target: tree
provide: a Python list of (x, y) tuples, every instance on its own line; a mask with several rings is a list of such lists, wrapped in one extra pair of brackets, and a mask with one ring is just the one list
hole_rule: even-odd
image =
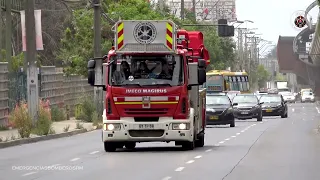
[(277, 81), (286, 81), (286, 77), (280, 73), (277, 73), (275, 79)]
[(263, 65), (258, 65), (257, 72), (257, 77), (258, 87), (260, 88), (264, 88), (266, 84), (266, 83), (270, 78), (270, 73), (265, 69)]
[[(62, 48), (57, 53), (57, 58), (63, 61), (65, 66), (65, 72), (86, 75), (86, 64), (89, 58), (93, 57), (93, 9), (79, 9), (74, 11), (73, 10), (71, 26), (66, 29), (62, 41), (61, 39)], [(107, 0), (103, 0), (103, 11), (107, 13), (110, 18), (116, 21), (120, 19), (127, 20), (157, 20), (170, 19), (179, 25), (186, 24), (194, 24), (196, 23), (192, 17), (183, 21), (171, 15), (168, 7), (164, 7), (160, 10), (159, 4), (151, 5), (145, 0), (121, 0), (115, 1)], [(211, 62), (210, 68), (221, 69), (231, 65), (235, 59), (234, 50), (234, 43), (231, 38), (219, 38), (215, 27), (198, 27), (186, 27), (185, 30), (198, 30), (203, 32), (205, 40), (205, 45), (210, 54)], [(114, 36), (111, 29), (114, 24), (109, 24), (103, 21), (102, 36), (103, 37), (102, 52), (107, 53), (111, 46)], [(186, 11), (186, 15), (191, 12)]]

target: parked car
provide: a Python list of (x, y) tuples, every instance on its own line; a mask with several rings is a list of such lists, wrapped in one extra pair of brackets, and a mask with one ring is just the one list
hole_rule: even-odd
[(282, 94), (284, 101), (285, 101), (289, 103), (295, 103), (296, 101), (296, 99), (295, 95), (291, 92), (286, 92), (282, 93)]
[(313, 92), (302, 92), (301, 99), (301, 101), (302, 103), (307, 102), (315, 102), (315, 98)]
[(281, 118), (287, 118), (288, 116), (288, 108), (287, 103), (284, 99), (282, 95), (278, 94), (267, 94), (269, 95), (265, 95), (261, 96), (260, 101), (260, 102), (264, 103), (262, 105), (262, 110), (263, 116), (281, 116)]
[(233, 110), (232, 103), (230, 99), (226, 94), (222, 95), (214, 94), (210, 94), (206, 96), (206, 124), (209, 125), (223, 125), (230, 124), (230, 127), (235, 127), (235, 119), (233, 114)]
[(238, 119), (248, 119), (257, 118), (257, 121), (262, 121), (263, 117), (261, 105), (262, 103), (259, 102), (258, 97), (252, 94), (239, 94), (233, 98), (233, 101), (234, 117)]

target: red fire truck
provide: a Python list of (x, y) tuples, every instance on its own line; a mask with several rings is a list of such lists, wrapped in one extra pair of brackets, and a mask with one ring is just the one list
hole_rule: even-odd
[(96, 61), (92, 59), (88, 61), (88, 83), (93, 86), (102, 86), (106, 92), (105, 101), (105, 109), (103, 115), (103, 122), (102, 139), (104, 146), (106, 152), (111, 152), (124, 147), (131, 149), (135, 148), (137, 142), (170, 142), (174, 141), (176, 145), (188, 150), (204, 146), (205, 124), (205, 106), (206, 90), (200, 87), (206, 80), (206, 74), (205, 69), (209, 61), (209, 55), (203, 44), (203, 34), (197, 31), (189, 32), (185, 30), (178, 30), (176, 25), (171, 21), (153, 21), (149, 20), (137, 21), (126, 21), (118, 21), (114, 26), (115, 36), (114, 46), (104, 58), (103, 69), (104, 85), (95, 85), (95, 71)]

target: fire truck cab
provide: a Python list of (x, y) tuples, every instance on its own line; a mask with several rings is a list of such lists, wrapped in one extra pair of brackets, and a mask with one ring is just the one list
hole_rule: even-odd
[(114, 27), (115, 37), (114, 46), (104, 58), (103, 69), (104, 84), (100, 85), (95, 84), (95, 69), (96, 63), (94, 59), (88, 60), (88, 83), (93, 86), (102, 86), (105, 91), (105, 108), (103, 114), (103, 120), (102, 139), (105, 151), (110, 152), (123, 147), (130, 149), (135, 148), (137, 142), (169, 142), (174, 141), (176, 145), (182, 145), (183, 149), (191, 150), (196, 147), (204, 147), (205, 121), (205, 107), (206, 89), (201, 87), (206, 80), (206, 73), (205, 69), (209, 58), (208, 52), (203, 45), (203, 36), (201, 32), (188, 32), (184, 30), (177, 30), (177, 26), (171, 21), (154, 21), (150, 20), (142, 21), (128, 21), (118, 21)]

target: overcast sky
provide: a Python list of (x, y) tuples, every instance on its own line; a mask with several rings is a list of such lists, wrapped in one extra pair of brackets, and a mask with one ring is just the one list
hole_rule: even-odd
[[(253, 24), (247, 23), (248, 28), (258, 28), (257, 33), (262, 34), (261, 37), (264, 39), (272, 41), (276, 44), (278, 40), (279, 35), (284, 36), (295, 36), (301, 31), (293, 27), (294, 15), (297, 11), (305, 11), (306, 9), (314, 0), (236, 0), (236, 12), (238, 20), (251, 20), (255, 22)], [(316, 7), (310, 12), (309, 16), (312, 16), (314, 22), (316, 22), (318, 13), (318, 8)], [(246, 24), (243, 24), (239, 27), (246, 27)]]

